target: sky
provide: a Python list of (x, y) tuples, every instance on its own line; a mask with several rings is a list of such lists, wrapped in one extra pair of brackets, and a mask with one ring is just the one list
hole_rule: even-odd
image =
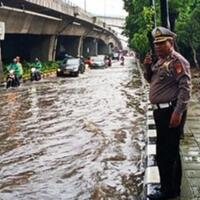
[(124, 9), (123, 11), (123, 0), (69, 0), (73, 3), (84, 9), (86, 4), (86, 10), (94, 15), (109, 16), (116, 16), (114, 17), (121, 16), (126, 16), (126, 13)]

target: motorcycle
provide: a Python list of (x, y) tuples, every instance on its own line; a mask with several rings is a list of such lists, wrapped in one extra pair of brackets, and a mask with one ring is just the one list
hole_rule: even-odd
[(30, 80), (32, 81), (36, 80), (34, 81), (39, 81), (41, 79), (41, 75), (39, 70), (33, 67), (32, 69), (31, 67), (31, 73), (30, 78), (31, 76)]
[(6, 88), (12, 87), (16, 87), (20, 85), (19, 81), (16, 76), (15, 73), (15, 71), (13, 70), (9, 70), (8, 76), (7, 77)]
[(120, 65), (124, 66), (124, 61), (121, 61)]
[(124, 66), (124, 57), (121, 57), (121, 61), (120, 65)]

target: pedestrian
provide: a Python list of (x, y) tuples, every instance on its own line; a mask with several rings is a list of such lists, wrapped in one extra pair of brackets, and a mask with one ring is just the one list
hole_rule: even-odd
[(161, 189), (156, 193), (148, 196), (152, 200), (165, 199), (174, 198), (180, 196), (181, 188), (182, 169), (179, 150), (180, 136), (182, 133), (185, 121), (188, 102), (190, 98), (191, 79), (190, 70), (190, 66), (187, 60), (179, 53), (174, 50), (174, 40), (176, 35), (168, 29), (161, 27), (156, 27), (152, 32), (154, 40), (154, 49), (158, 60), (154, 64), (152, 61), (151, 55), (147, 54), (144, 60), (144, 77), (150, 84), (149, 98), (153, 108), (153, 114), (155, 122), (157, 134), (156, 149), (156, 159), (159, 171), (161, 183)]
[(125, 60), (123, 55), (121, 55), (121, 59), (120, 57), (121, 63), (119, 64), (124, 65), (124, 60)]

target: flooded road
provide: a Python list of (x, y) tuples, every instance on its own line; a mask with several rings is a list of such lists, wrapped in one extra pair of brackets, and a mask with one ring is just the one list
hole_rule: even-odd
[(35, 200), (73, 200), (78, 199), (83, 200), (91, 199), (95, 200), (102, 199), (137, 199), (142, 189), (144, 168), (143, 170), (142, 159), (144, 144), (144, 128), (145, 120), (144, 111), (145, 105), (144, 96), (144, 89), (142, 86), (141, 79), (136, 67), (130, 59), (126, 59), (126, 66), (121, 66), (115, 62), (111, 68), (100, 70), (90, 70), (81, 75), (77, 78), (62, 78), (50, 77), (35, 83), (25, 83), (18, 88), (0, 91), (0, 199), (7, 200)]

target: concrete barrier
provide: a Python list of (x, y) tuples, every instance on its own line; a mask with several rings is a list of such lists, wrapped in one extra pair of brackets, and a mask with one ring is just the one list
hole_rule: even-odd
[[(146, 114), (147, 122), (147, 129), (145, 137), (146, 142), (145, 149), (145, 159), (144, 163), (145, 167), (144, 184), (144, 190), (142, 195), (142, 199), (147, 200), (149, 200), (148, 195), (155, 194), (160, 187), (160, 178), (158, 169), (156, 161), (156, 137), (157, 137), (155, 124), (153, 116), (153, 110), (151, 105), (150, 102), (147, 102), (147, 110)], [(143, 88), (145, 89), (147, 94), (148, 94), (148, 87), (146, 86), (146, 82), (144, 79), (142, 70), (140, 66), (140, 61), (136, 58), (135, 62), (138, 68), (139, 69), (143, 84)], [(145, 98), (148, 99), (148, 97)]]
[(146, 165), (144, 181), (144, 196), (145, 200), (149, 200), (148, 195), (153, 194), (160, 188), (160, 178), (158, 169), (156, 161), (156, 129), (153, 117), (153, 113), (151, 105), (149, 103), (147, 113), (147, 123), (146, 142)]

